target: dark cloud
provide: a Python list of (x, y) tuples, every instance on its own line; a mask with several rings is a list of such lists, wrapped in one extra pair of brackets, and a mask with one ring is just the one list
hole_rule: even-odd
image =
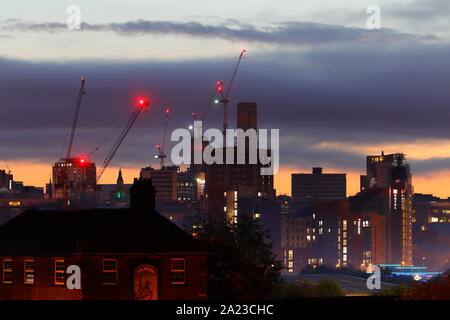
[[(249, 24), (245, 24), (232, 20), (225, 20), (222, 24), (210, 25), (194, 22), (155, 21), (143, 20), (138, 20), (120, 23), (96, 24), (82, 23), (80, 31), (103, 32), (113, 32), (122, 36), (167, 35), (174, 35), (207, 38), (215, 38), (233, 41), (253, 42), (277, 45), (300, 46), (315, 45), (319, 44), (357, 41), (362, 42), (382, 42), (422, 40), (436, 40), (436, 36), (428, 35), (419, 35), (402, 33), (386, 28), (376, 31), (370, 31), (366, 29), (349, 27), (311, 22), (285, 22), (269, 27), (259, 27)], [(17, 31), (24, 32), (35, 32), (56, 33), (68, 31), (67, 25), (62, 23), (38, 23), (14, 20), (6, 23), (0, 30), (11, 32)]]
[(411, 166), (414, 170), (415, 173), (420, 174), (424, 174), (432, 172), (438, 172), (444, 170), (449, 170), (450, 168), (450, 158), (433, 158), (431, 159), (419, 160), (415, 159), (409, 161)]
[[(235, 103), (239, 101), (257, 101), (260, 128), (281, 128), (281, 163), (307, 168), (317, 165), (345, 170), (363, 170), (365, 159), (359, 154), (314, 147), (322, 141), (335, 141), (349, 143), (367, 143), (382, 148), (384, 143), (422, 139), (450, 139), (448, 120), (450, 116), (450, 66), (447, 62), (450, 51), (449, 44), (431, 44), (409, 43), (393, 46), (358, 43), (344, 46), (339, 45), (319, 48), (300, 53), (288, 50), (258, 55), (250, 52), (243, 64), (236, 81), (231, 104), (230, 124), (235, 124)], [(60, 63), (29, 62), (0, 59), (0, 97), (0, 159), (34, 158), (50, 162), (59, 157), (71, 116), (81, 76), (87, 77), (86, 95), (83, 101), (75, 147), (77, 152), (88, 153), (128, 118), (131, 113), (134, 99), (138, 94), (148, 94), (152, 101), (150, 112), (139, 119), (115, 159), (116, 164), (131, 163), (142, 166), (155, 155), (154, 145), (158, 143), (161, 136), (164, 107), (172, 107), (171, 128), (187, 127), (191, 122), (191, 111), (202, 111), (210, 98), (215, 82), (229, 78), (235, 56), (228, 60), (218, 59), (179, 62), (127, 61), (84, 61)], [(447, 167), (447, 158), (411, 162), (413, 171), (424, 173)], [(204, 127), (221, 127), (222, 111), (219, 106), (212, 106)], [(94, 157), (98, 163), (102, 161), (114, 139), (111, 139)]]

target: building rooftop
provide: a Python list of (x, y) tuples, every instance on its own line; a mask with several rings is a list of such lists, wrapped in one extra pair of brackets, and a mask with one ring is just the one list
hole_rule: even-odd
[(158, 213), (138, 208), (133, 209), (102, 209), (71, 211), (28, 211), (24, 212), (0, 227), (0, 255), (7, 256), (23, 256), (30, 255), (34, 256), (88, 254), (112, 253), (116, 254), (125, 253), (137, 253), (196, 252), (205, 251), (202, 243), (192, 237)]

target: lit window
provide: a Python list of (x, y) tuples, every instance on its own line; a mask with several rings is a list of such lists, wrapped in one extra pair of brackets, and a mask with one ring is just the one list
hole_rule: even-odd
[(17, 207), (21, 206), (21, 202), (19, 201), (10, 201), (9, 204), (9, 206), (13, 207)]
[(34, 275), (35, 277), (34, 271), (35, 273), (34, 266), (34, 260), (24, 260), (24, 283), (27, 284), (34, 284)]
[(3, 262), (3, 282), (6, 283), (12, 283), (13, 281), (12, 273), (13, 269), (13, 263), (12, 259), (4, 259)]
[(104, 259), (103, 262), (103, 284), (108, 285), (112, 285), (117, 284), (117, 259)]
[(65, 273), (65, 267), (64, 260), (55, 260), (54, 265), (54, 284), (59, 285), (64, 285)]
[(174, 284), (185, 284), (185, 259), (183, 258), (174, 258), (172, 259), (171, 260), (171, 283)]

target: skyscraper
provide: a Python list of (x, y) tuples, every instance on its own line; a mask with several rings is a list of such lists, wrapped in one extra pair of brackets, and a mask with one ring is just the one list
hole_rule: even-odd
[(386, 257), (388, 263), (400, 264), (404, 266), (408, 266), (412, 265), (412, 198), (413, 190), (411, 174), (409, 165), (406, 161), (405, 155), (401, 153), (390, 154), (386, 155), (382, 151), (381, 155), (367, 156), (367, 174), (361, 177), (361, 189), (362, 193), (372, 189), (381, 189), (385, 190), (383, 199), (384, 205), (379, 206), (383, 208), (382, 213), (385, 217)]
[[(225, 214), (231, 220), (236, 219), (239, 209), (235, 207), (238, 197), (275, 199), (275, 191), (273, 187), (273, 175), (261, 175), (261, 169), (263, 166), (258, 159), (255, 164), (248, 163), (248, 161), (244, 164), (236, 164), (237, 146), (230, 146), (235, 156), (235, 164), (218, 164), (206, 165), (205, 170), (207, 210), (212, 216), (219, 216)], [(257, 128), (257, 107), (256, 103), (239, 103), (237, 109), (237, 128), (245, 130)], [(249, 150), (247, 140), (246, 143), (245, 157), (249, 160)], [(223, 153), (225, 160), (226, 149)]]

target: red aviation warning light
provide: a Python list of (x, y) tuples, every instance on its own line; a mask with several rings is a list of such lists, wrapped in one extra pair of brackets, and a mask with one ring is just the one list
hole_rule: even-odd
[(150, 103), (149, 102), (146, 98), (140, 97), (137, 100), (137, 105), (140, 107), (144, 107), (149, 106)]
[(84, 157), (79, 157), (77, 161), (78, 164), (80, 165), (84, 165), (88, 164), (88, 159)]
[(218, 92), (222, 92), (223, 88), (223, 82), (221, 81), (217, 81), (217, 90)]
[(165, 112), (166, 114), (170, 114), (171, 110), (168, 108), (166, 108)]

